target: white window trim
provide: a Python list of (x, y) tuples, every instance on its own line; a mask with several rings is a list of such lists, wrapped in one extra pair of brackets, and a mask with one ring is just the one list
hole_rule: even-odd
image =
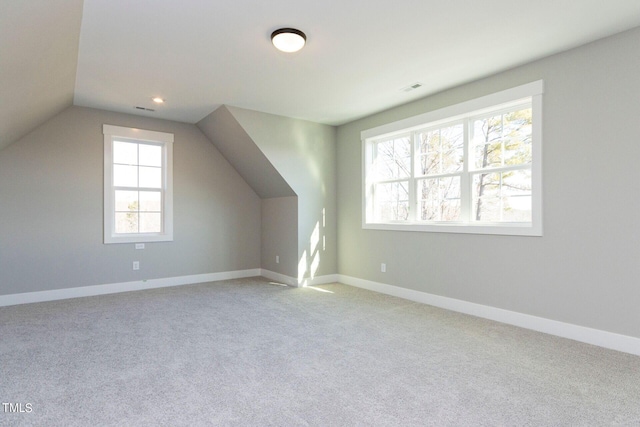
[[(543, 231), (542, 216), (542, 105), (543, 81), (540, 80), (499, 92), (440, 109), (370, 129), (361, 132), (362, 148), (362, 229), (432, 232), (532, 236), (542, 236)], [(371, 162), (369, 145), (375, 140), (410, 132), (429, 126), (452, 121), (460, 118), (479, 115), (492, 110), (497, 106), (517, 105), (527, 98), (531, 99), (532, 112), (534, 119), (532, 125), (532, 219), (531, 223), (489, 223), (482, 224), (462, 222), (449, 222), (427, 223), (420, 221), (382, 222), (374, 222), (368, 219), (367, 193), (371, 187), (366, 175), (367, 167)]]
[[(103, 124), (104, 144), (104, 244), (121, 243), (139, 243), (169, 241), (173, 241), (173, 149), (174, 135), (169, 133), (116, 126)], [(163, 232), (156, 233), (115, 234), (115, 194), (113, 188), (113, 140), (118, 137), (141, 142), (149, 142), (158, 143), (163, 146), (164, 163), (163, 174), (163, 211), (162, 215), (163, 221)]]

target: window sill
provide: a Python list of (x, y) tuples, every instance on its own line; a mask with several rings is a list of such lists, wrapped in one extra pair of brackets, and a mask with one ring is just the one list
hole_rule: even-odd
[(429, 224), (413, 222), (413, 223), (398, 223), (364, 223), (361, 228), (365, 229), (376, 230), (422, 232), (449, 233), (497, 235), (529, 236), (538, 237), (542, 237), (542, 229), (541, 225), (533, 225), (529, 223), (477, 224), (472, 225), (467, 223), (447, 223)]
[(128, 235), (104, 236), (104, 244), (134, 243), (147, 243), (160, 242), (173, 241), (173, 236), (168, 234), (144, 234), (140, 233), (142, 234)]

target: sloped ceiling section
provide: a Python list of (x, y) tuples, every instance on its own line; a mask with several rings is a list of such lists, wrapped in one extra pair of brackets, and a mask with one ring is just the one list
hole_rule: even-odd
[(0, 147), (1, 150), (71, 105), (73, 101), (83, 4), (83, 0), (2, 0), (0, 4)]
[(225, 106), (222, 106), (196, 124), (200, 129), (213, 143), (223, 155), (262, 199), (280, 197), (295, 196), (295, 193), (255, 143)]

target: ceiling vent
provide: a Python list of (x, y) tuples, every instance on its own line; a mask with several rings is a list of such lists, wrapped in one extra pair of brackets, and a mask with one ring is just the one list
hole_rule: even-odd
[(401, 89), (401, 90), (405, 92), (409, 92), (413, 90), (417, 89), (423, 86), (423, 84), (419, 82), (417, 82), (408, 86)]
[(139, 106), (135, 106), (134, 108), (140, 110), (152, 112), (155, 112), (155, 110), (150, 108), (147, 108)]

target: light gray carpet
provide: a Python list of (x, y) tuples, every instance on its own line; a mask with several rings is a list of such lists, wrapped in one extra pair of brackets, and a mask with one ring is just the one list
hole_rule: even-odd
[(318, 426), (389, 425), (488, 426), (561, 425), (640, 425), (640, 358), (338, 284), (326, 285), (313, 289), (296, 289), (273, 285), (267, 279), (257, 278), (0, 308), (0, 401), (32, 403), (32, 413), (0, 413), (0, 425), (92, 426), (105, 425), (241, 425)]

